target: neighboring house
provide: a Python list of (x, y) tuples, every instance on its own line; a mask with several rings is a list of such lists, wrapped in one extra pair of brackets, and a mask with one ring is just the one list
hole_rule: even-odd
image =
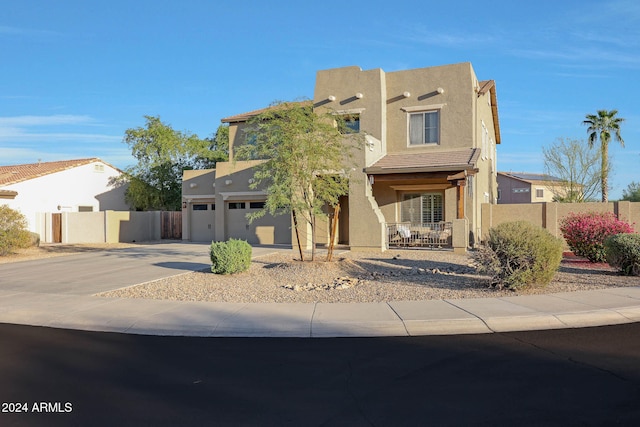
[(31, 231), (42, 233), (45, 229), (45, 222), (51, 219), (42, 213), (83, 212), (114, 210), (129, 210), (129, 206), (125, 203), (124, 194), (126, 187), (115, 187), (111, 184), (112, 179), (121, 175), (121, 171), (97, 158), (83, 159), (4, 166), (0, 166), (0, 203), (19, 211), (26, 217)]
[(498, 204), (538, 203), (547, 202), (552, 202), (557, 195), (562, 195), (566, 190), (566, 184), (559, 178), (544, 174), (513, 172), (498, 172), (497, 180), (498, 182)]
[[(341, 215), (338, 227), (338, 242), (347, 245), (353, 250), (384, 250), (390, 243), (452, 245), (461, 251), (478, 240), (481, 224), (481, 203), (495, 203), (497, 197), (496, 144), (501, 143), (499, 125), (495, 81), (478, 81), (470, 63), (457, 64), (386, 73), (382, 69), (362, 70), (356, 66), (318, 71), (313, 102), (314, 109), (328, 109), (335, 114), (346, 115), (351, 128), (366, 135), (362, 149), (355, 152), (355, 166), (351, 174), (349, 194), (341, 199)], [(291, 244), (291, 222), (289, 217), (263, 218), (263, 225), (249, 224), (244, 214), (260, 207), (266, 197), (266, 193), (249, 189), (255, 162), (233, 161), (234, 147), (245, 143), (246, 122), (264, 109), (222, 119), (229, 124), (230, 161), (218, 163), (214, 171), (185, 171), (183, 183), (183, 238), (190, 240), (223, 240), (238, 236), (261, 241), (253, 228), (272, 226), (265, 234), (274, 233), (266, 242), (271, 240)], [(318, 242), (328, 242), (328, 227), (324, 227), (326, 236), (319, 236)]]

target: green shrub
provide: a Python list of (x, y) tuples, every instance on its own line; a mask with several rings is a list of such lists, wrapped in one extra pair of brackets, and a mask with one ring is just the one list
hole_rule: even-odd
[(480, 246), (479, 250), (472, 255), (477, 265), (477, 270), (481, 273), (489, 273), (492, 277), (492, 287), (515, 289), (531, 286), (546, 286), (553, 278), (561, 263), (563, 246), (561, 240), (554, 237), (547, 231), (524, 221), (517, 221), (500, 224), (490, 230), (486, 244)]
[(633, 275), (640, 276), (640, 234), (617, 234), (606, 239), (604, 244), (608, 263), (613, 267), (617, 268), (623, 275)]
[(27, 230), (27, 219), (19, 212), (12, 209), (5, 205), (0, 205), (0, 256), (6, 255), (10, 253), (15, 249), (29, 247), (31, 240), (30, 234)]
[(212, 263), (211, 272), (218, 274), (232, 274), (245, 271), (249, 269), (251, 261), (252, 249), (250, 245), (244, 240), (231, 239), (225, 242), (212, 242), (210, 249), (210, 256)]
[(39, 247), (40, 245), (40, 235), (37, 233), (33, 232), (29, 232), (30, 237), (30, 241), (29, 246), (34, 246)]

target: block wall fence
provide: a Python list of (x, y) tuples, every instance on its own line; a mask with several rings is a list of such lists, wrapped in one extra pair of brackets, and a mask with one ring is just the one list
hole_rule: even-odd
[(612, 212), (620, 219), (632, 224), (636, 233), (640, 232), (640, 202), (619, 201), (604, 203), (599, 202), (585, 203), (559, 203), (555, 202), (524, 204), (482, 204), (481, 240), (488, 234), (489, 229), (501, 223), (522, 220), (535, 224), (549, 231), (552, 235), (562, 238), (562, 234), (560, 230), (560, 223), (566, 216), (572, 213), (597, 212)]

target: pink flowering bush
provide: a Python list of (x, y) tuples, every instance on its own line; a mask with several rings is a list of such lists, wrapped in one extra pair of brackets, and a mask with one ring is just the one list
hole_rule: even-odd
[(633, 233), (634, 231), (632, 226), (626, 222), (620, 220), (612, 213), (586, 212), (588, 213), (571, 213), (561, 221), (560, 229), (569, 247), (576, 255), (585, 257), (592, 262), (606, 262), (606, 252), (604, 241), (610, 236), (623, 233)]

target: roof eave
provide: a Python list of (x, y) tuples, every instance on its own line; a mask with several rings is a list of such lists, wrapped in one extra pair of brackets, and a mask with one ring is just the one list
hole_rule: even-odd
[(413, 167), (391, 168), (370, 167), (362, 169), (365, 173), (374, 175), (379, 174), (402, 174), (419, 173), (444, 172), (476, 171), (475, 165), (463, 164), (451, 165), (432, 167)]

